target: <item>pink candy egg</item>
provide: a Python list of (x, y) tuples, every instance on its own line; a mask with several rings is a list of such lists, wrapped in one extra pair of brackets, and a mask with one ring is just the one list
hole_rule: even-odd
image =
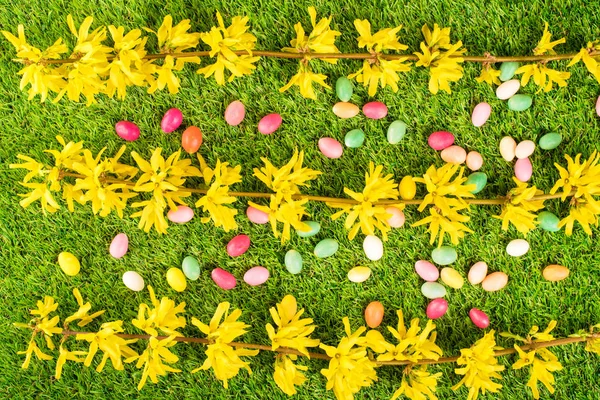
[(119, 259), (123, 257), (127, 253), (128, 249), (128, 239), (127, 235), (123, 233), (118, 233), (113, 239), (110, 245), (109, 250), (110, 255), (115, 258)]
[(140, 131), (139, 127), (135, 124), (131, 122), (127, 121), (119, 121), (115, 126), (115, 130), (118, 136), (127, 141), (134, 141), (138, 139), (140, 135)]
[(161, 122), (161, 129), (166, 133), (170, 133), (174, 131), (181, 125), (183, 118), (182, 112), (176, 108), (170, 108), (164, 115)]
[(522, 182), (527, 182), (531, 178), (532, 174), (532, 166), (531, 161), (527, 158), (517, 159), (514, 168), (516, 178)]
[(322, 154), (329, 158), (336, 159), (340, 157), (343, 153), (343, 146), (338, 141), (334, 139), (329, 137), (319, 139), (318, 146)]
[(472, 322), (479, 328), (484, 329), (488, 327), (490, 323), (489, 318), (484, 312), (476, 308), (472, 308), (469, 312), (469, 316)]
[(480, 153), (473, 151), (472, 151), (467, 154), (466, 159), (466, 164), (469, 169), (473, 171), (477, 171), (478, 170), (482, 167), (483, 163), (483, 159)]
[(249, 206), (246, 211), (247, 216), (250, 221), (256, 224), (265, 224), (269, 222), (269, 215), (266, 213), (251, 206)]
[(362, 110), (365, 116), (368, 118), (377, 120), (385, 117), (388, 113), (388, 109), (386, 105), (380, 102), (375, 101), (373, 102), (369, 102), (364, 105)]
[(430, 282), (435, 282), (439, 277), (439, 270), (431, 263), (424, 260), (420, 260), (415, 263), (415, 269), (418, 275), (424, 280)]
[(449, 132), (445, 131), (438, 131), (431, 134), (428, 138), (428, 142), (429, 146), (435, 150), (442, 150), (452, 145), (455, 139), (453, 134)]
[(225, 121), (232, 126), (237, 126), (242, 122), (245, 117), (245, 106), (241, 101), (237, 100), (230, 103), (227, 107), (224, 114)]
[(428, 305), (426, 310), (426, 314), (428, 318), (432, 319), (436, 319), (441, 317), (447, 312), (448, 308), (448, 302), (442, 298), (438, 298), (431, 301)]
[(534, 151), (536, 146), (534, 142), (530, 140), (526, 140), (521, 142), (516, 146), (515, 151), (515, 156), (519, 159), (527, 158), (532, 155)]
[(170, 221), (175, 223), (182, 224), (188, 222), (192, 219), (194, 215), (194, 210), (187, 206), (179, 205), (176, 210), (171, 210), (167, 212), (167, 217)]
[(232, 257), (236, 257), (241, 255), (245, 253), (248, 249), (250, 245), (250, 237), (244, 234), (236, 236), (229, 241), (226, 248), (228, 255)]
[(253, 286), (257, 286), (262, 284), (266, 282), (270, 275), (268, 270), (261, 266), (257, 266), (248, 270), (244, 275), (244, 281), (249, 285)]
[(444, 149), (441, 153), (441, 157), (445, 162), (453, 164), (461, 164), (465, 162), (467, 155), (465, 149), (457, 145), (453, 145)]
[(597, 115), (600, 116), (600, 97), (597, 98), (599, 99), (597, 99), (595, 107)]
[(387, 207), (385, 211), (387, 211), (385, 212), (391, 215), (391, 216), (387, 221), (389, 225), (393, 228), (398, 228), (402, 227), (405, 222), (405, 216), (403, 212), (399, 209), (395, 207)]
[(214, 282), (221, 288), (225, 290), (230, 290), (236, 286), (236, 278), (232, 274), (227, 271), (220, 268), (215, 268), (211, 273), (211, 277)]
[(260, 120), (258, 126), (258, 130), (261, 134), (268, 135), (273, 133), (279, 128), (282, 123), (282, 118), (278, 113), (273, 113), (265, 116)]
[(483, 102), (476, 105), (473, 111), (471, 119), (474, 126), (476, 127), (480, 127), (486, 123), (489, 118), (491, 114), (491, 107), (487, 102)]

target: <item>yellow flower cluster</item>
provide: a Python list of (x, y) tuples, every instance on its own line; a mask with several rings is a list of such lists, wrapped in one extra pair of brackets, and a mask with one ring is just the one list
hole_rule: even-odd
[(359, 203), (355, 205), (332, 202), (327, 204), (334, 208), (341, 208), (341, 210), (331, 216), (333, 221), (346, 214), (348, 214), (345, 221), (345, 228), (349, 230), (348, 237), (351, 241), (360, 229), (364, 235), (374, 235), (376, 228), (380, 230), (384, 239), (387, 240), (387, 233), (391, 228), (387, 220), (392, 216), (385, 211), (388, 206), (393, 206), (403, 211), (405, 205), (400, 203), (386, 206), (373, 204), (382, 200), (394, 200), (398, 199), (398, 195), (397, 184), (393, 182), (393, 174), (382, 175), (383, 165), (375, 166), (371, 161), (369, 167), (369, 171), (365, 173), (365, 186), (361, 194), (344, 187), (344, 192)]
[(508, 230), (509, 224), (513, 224), (518, 231), (525, 235), (530, 231), (534, 229), (538, 223), (536, 219), (537, 215), (533, 213), (544, 208), (544, 200), (533, 200), (533, 197), (544, 193), (534, 186), (528, 187), (527, 183), (522, 182), (515, 178), (513, 180), (517, 186), (508, 193), (506, 202), (503, 206), (501, 215), (493, 217), (502, 220), (502, 230)]
[(597, 60), (599, 53), (600, 49), (600, 45), (597, 40), (592, 42), (588, 42), (586, 47), (581, 49), (579, 53), (574, 57), (568, 65), (570, 67), (576, 64), (580, 61), (582, 61), (588, 70), (600, 84), (600, 65)]

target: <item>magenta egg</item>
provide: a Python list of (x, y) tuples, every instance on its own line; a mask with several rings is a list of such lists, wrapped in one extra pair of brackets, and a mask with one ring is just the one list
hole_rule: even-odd
[(278, 113), (273, 113), (265, 116), (260, 120), (258, 126), (258, 130), (261, 134), (268, 135), (273, 133), (279, 128), (282, 123), (282, 118)]
[(243, 278), (246, 283), (251, 286), (257, 286), (262, 284), (266, 282), (270, 275), (268, 270), (264, 267), (260, 266), (257, 266), (250, 269), (245, 273)]
[(430, 261), (420, 260), (415, 263), (415, 269), (417, 273), (420, 277), (426, 281), (432, 282), (436, 281), (439, 277), (439, 271)]
[(428, 305), (426, 310), (426, 314), (428, 318), (432, 319), (436, 319), (442, 317), (447, 312), (448, 308), (448, 302), (442, 298), (438, 298), (431, 301)]
[(329, 158), (336, 159), (340, 157), (343, 153), (343, 146), (336, 140), (332, 138), (326, 137), (320, 139), (318, 143), (318, 147), (322, 154)]
[(472, 322), (479, 328), (484, 329), (488, 327), (490, 323), (489, 318), (484, 312), (476, 308), (472, 308), (469, 312), (469, 316)]
[(515, 163), (514, 169), (516, 178), (522, 182), (527, 182), (531, 178), (532, 174), (532, 164), (529, 158), (521, 158), (523, 159), (518, 159)]
[(266, 213), (251, 206), (249, 206), (246, 211), (247, 216), (250, 221), (256, 224), (265, 224), (269, 222), (269, 215)]
[(214, 282), (221, 288), (225, 290), (230, 290), (236, 286), (236, 278), (229, 272), (223, 269), (219, 268), (215, 268), (211, 273), (211, 277)]
[(232, 126), (237, 126), (242, 122), (245, 117), (245, 106), (241, 101), (237, 100), (230, 103), (227, 107), (224, 114), (225, 121)]
[(183, 118), (183, 114), (179, 109), (175, 108), (170, 108), (164, 115), (161, 122), (161, 129), (166, 133), (170, 133), (174, 131), (181, 125)]
[(438, 131), (431, 134), (428, 138), (428, 142), (429, 146), (435, 150), (442, 150), (449, 147), (453, 144), (455, 139), (453, 134), (449, 132), (445, 131)]
[(124, 233), (118, 233), (114, 238), (111, 243), (109, 248), (109, 252), (112, 257), (119, 259), (123, 257), (127, 253), (128, 249), (128, 236)]
[(194, 210), (187, 206), (179, 205), (176, 210), (171, 210), (167, 212), (167, 217), (170, 221), (175, 223), (182, 224), (188, 222), (192, 219), (194, 215)]
[(139, 127), (135, 124), (131, 122), (127, 121), (119, 121), (115, 126), (115, 130), (118, 136), (127, 141), (134, 141), (138, 139), (140, 135), (140, 131)]
[(248, 249), (250, 245), (250, 237), (244, 234), (240, 234), (231, 239), (228, 243), (226, 249), (228, 254), (232, 257), (236, 257), (241, 255), (245, 253)]
[(365, 116), (368, 118), (377, 120), (385, 117), (388, 113), (388, 109), (385, 104), (380, 102), (375, 101), (373, 102), (369, 102), (364, 105), (362, 110)]

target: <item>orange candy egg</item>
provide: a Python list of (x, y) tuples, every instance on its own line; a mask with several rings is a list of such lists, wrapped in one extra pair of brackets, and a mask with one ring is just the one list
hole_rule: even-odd
[(201, 130), (197, 127), (193, 126), (189, 126), (183, 133), (182, 138), (182, 146), (186, 152), (191, 154), (197, 152), (201, 145), (203, 141), (202, 134)]
[(369, 304), (365, 310), (365, 319), (366, 323), (370, 328), (374, 328), (378, 327), (381, 323), (383, 319), (384, 313), (384, 309), (383, 304), (377, 301), (374, 301)]

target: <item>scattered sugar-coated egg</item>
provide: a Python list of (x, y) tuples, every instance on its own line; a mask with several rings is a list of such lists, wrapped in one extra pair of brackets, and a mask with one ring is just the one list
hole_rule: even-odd
[(453, 164), (461, 164), (465, 162), (467, 154), (465, 149), (461, 147), (456, 145), (451, 145), (453, 146), (448, 147), (441, 151), (441, 157), (445, 162)]
[(265, 224), (269, 222), (269, 215), (266, 213), (251, 206), (249, 206), (246, 211), (247, 216), (250, 221), (256, 224)]
[(190, 126), (183, 131), (181, 142), (183, 147), (185, 151), (191, 154), (197, 152), (202, 144), (203, 140), (202, 132), (198, 127), (194, 126)]
[(176, 130), (181, 124), (183, 120), (183, 114), (179, 109), (175, 108), (170, 108), (164, 115), (161, 122), (161, 129), (166, 133), (170, 133)]
[(487, 263), (481, 261), (474, 264), (470, 269), (468, 273), (468, 280), (472, 285), (476, 285), (482, 282), (485, 278), (487, 274), (488, 268)]
[(261, 266), (256, 266), (246, 271), (243, 278), (246, 283), (251, 286), (257, 286), (262, 284), (266, 282), (270, 276), (269, 272), (265, 267)]
[(512, 137), (506, 136), (501, 139), (499, 146), (500, 153), (504, 160), (510, 162), (515, 158), (515, 153), (517, 145), (516, 141)]
[(133, 291), (142, 291), (145, 285), (143, 278), (136, 272), (134, 271), (127, 271), (122, 275), (122, 280), (125, 286), (129, 289)]
[(329, 137), (324, 137), (326, 138), (322, 138), (318, 141), (318, 145), (320, 152), (325, 156), (332, 159), (336, 159), (341, 157), (343, 153), (343, 146), (338, 141), (334, 139)]
[(227, 124), (231, 126), (237, 126), (242, 122), (245, 117), (245, 107), (243, 103), (239, 100), (235, 100), (228, 105), (226, 109), (224, 114), (224, 118)]
[(481, 154), (475, 151), (471, 151), (467, 154), (466, 159), (466, 164), (469, 169), (473, 171), (476, 171), (480, 169), (483, 165), (483, 159)]
[(399, 228), (403, 226), (405, 222), (405, 216), (403, 212), (404, 211), (402, 211), (396, 207), (387, 207), (385, 211), (392, 216), (387, 219), (387, 223), (393, 228)]
[(138, 139), (140, 135), (140, 130), (138, 126), (134, 123), (127, 121), (121, 121), (115, 124), (115, 130), (118, 136), (127, 141), (134, 141)]
[(201, 267), (196, 258), (192, 256), (186, 256), (182, 262), (182, 270), (187, 279), (194, 281), (198, 279), (201, 271)]
[(384, 103), (376, 101), (372, 101), (374, 102), (369, 102), (364, 105), (362, 110), (364, 115), (368, 118), (377, 120), (385, 117), (388, 113), (388, 108)]
[(554, 214), (548, 211), (543, 211), (538, 214), (537, 219), (539, 223), (540, 228), (544, 230), (552, 232), (556, 232), (560, 230), (558, 226), (560, 219)]
[(415, 270), (420, 277), (424, 280), (430, 282), (435, 282), (439, 277), (439, 270), (433, 264), (428, 261), (424, 260), (420, 260), (415, 263)]
[(368, 267), (362, 266), (358, 266), (353, 268), (349, 271), (347, 275), (349, 280), (352, 282), (357, 283), (361, 283), (365, 281), (369, 278), (371, 274), (371, 269)]
[(472, 308), (469, 312), (469, 316), (474, 325), (481, 329), (484, 329), (488, 327), (490, 323), (489, 318), (486, 313), (476, 308)]
[(496, 95), (498, 99), (502, 100), (506, 100), (511, 98), (517, 93), (521, 86), (519, 79), (512, 79), (503, 83), (497, 87), (496, 91)]
[(595, 109), (598, 116), (600, 116), (600, 96), (599, 96), (596, 102)]
[(339, 243), (334, 239), (327, 238), (322, 240), (315, 246), (314, 251), (314, 255), (319, 258), (326, 258), (331, 256), (335, 254), (339, 247)]
[(124, 233), (118, 233), (113, 239), (109, 247), (109, 252), (112, 257), (119, 259), (123, 257), (127, 253), (128, 249), (128, 236)]
[(403, 138), (405, 136), (407, 127), (406, 123), (402, 121), (397, 120), (392, 122), (388, 128), (387, 133), (387, 139), (390, 144), (396, 144), (400, 142)]
[(236, 278), (229, 272), (223, 269), (219, 268), (215, 268), (211, 273), (211, 277), (214, 282), (222, 289), (227, 290), (233, 289), (236, 285)]
[(341, 77), (336, 80), (336, 94), (339, 99), (343, 102), (348, 102), (353, 94), (353, 84), (351, 80), (344, 76)]
[(486, 277), (482, 282), (482, 288), (486, 291), (491, 292), (498, 291), (504, 288), (508, 281), (508, 275), (503, 272), (495, 272), (486, 276)]
[(365, 134), (363, 130), (361, 129), (353, 129), (346, 134), (344, 138), (344, 142), (347, 147), (353, 148), (357, 148), (363, 145), (365, 138)]
[(405, 200), (410, 200), (414, 198), (416, 194), (417, 187), (413, 177), (411, 176), (404, 176), (399, 184), (399, 193), (401, 198)]
[(368, 259), (373, 260), (371, 261), (376, 261), (382, 258), (383, 254), (383, 244), (380, 238), (376, 236), (372, 235), (367, 235), (363, 242), (363, 249)]
[(246, 252), (250, 246), (250, 236), (243, 234), (241, 234), (234, 237), (229, 241), (227, 245), (226, 250), (229, 256), (234, 257), (240, 256)]
[(60, 267), (65, 274), (69, 276), (74, 276), (78, 274), (80, 270), (80, 263), (76, 256), (69, 252), (61, 252), (58, 256), (58, 262)]
[(439, 265), (447, 265), (451, 264), (456, 261), (457, 257), (457, 253), (455, 249), (449, 246), (442, 246), (433, 250), (431, 255), (434, 262)]
[(475, 185), (475, 189), (471, 190), (471, 193), (476, 194), (482, 191), (485, 187), (487, 183), (487, 176), (485, 173), (481, 172), (475, 172), (471, 174), (470, 174), (465, 182), (465, 185)]
[(377, 301), (373, 301), (366, 307), (365, 312), (365, 319), (366, 323), (369, 327), (373, 329), (378, 327), (381, 323), (383, 319), (384, 313), (384, 309), (383, 304)]
[(194, 210), (187, 206), (180, 205), (174, 210), (170, 210), (167, 214), (167, 218), (172, 222), (180, 224), (186, 223), (190, 221), (194, 215)]
[(477, 104), (473, 110), (471, 118), (472, 122), (475, 127), (480, 127), (484, 125), (490, 117), (491, 113), (491, 107), (487, 102), (482, 102)]
[(297, 229), (296, 232), (299, 237), (305, 238), (314, 236), (319, 233), (321, 227), (319, 222), (314, 221), (304, 221), (304, 224), (306, 224), (308, 228), (308, 230), (301, 230)]
[(444, 286), (436, 282), (428, 282), (423, 283), (421, 287), (421, 291), (423, 295), (427, 298), (432, 299), (441, 298), (446, 295), (446, 290)]
[(510, 256), (515, 257), (519, 257), (525, 255), (529, 250), (530, 246), (528, 242), (524, 239), (514, 239), (508, 243), (507, 248), (506, 246), (506, 251)]
[(499, 77), (500, 81), (504, 82), (509, 80), (512, 79), (520, 65), (518, 62), (503, 62), (500, 67), (500, 73)]
[(334, 114), (340, 118), (344, 119), (351, 118), (357, 115), (360, 110), (358, 106), (354, 104), (347, 102), (339, 102), (334, 105), (332, 109)]
[(551, 281), (559, 281), (567, 278), (570, 272), (568, 268), (561, 265), (553, 264), (545, 267), (543, 271), (543, 276), (546, 280)]
[(452, 288), (457, 289), (461, 289), (464, 284), (464, 279), (459, 272), (454, 269), (449, 267), (446, 267), (442, 269), (440, 274), (442, 282)]
[(287, 270), (289, 272), (292, 274), (297, 274), (301, 272), (303, 265), (303, 259), (301, 255), (298, 251), (294, 250), (289, 250), (286, 254), (284, 259), (284, 263)]
[(514, 169), (515, 175), (518, 180), (522, 182), (527, 182), (531, 178), (533, 171), (533, 167), (531, 162), (529, 158), (521, 158), (523, 159), (518, 159), (515, 163)]
[(521, 142), (520, 142), (515, 149), (515, 155), (517, 159), (520, 159), (527, 158), (532, 155), (535, 150), (535, 146), (536, 147), (534, 142), (530, 140), (526, 140)]
[(562, 137), (561, 134), (554, 132), (549, 132), (541, 137), (538, 142), (539, 145), (541, 149), (546, 150), (550, 150), (554, 149), (559, 146), (562, 141)]
[(167, 282), (175, 291), (180, 292), (184, 291), (186, 289), (187, 285), (185, 276), (182, 271), (178, 268), (173, 267), (168, 270), (166, 276)]
[(258, 126), (258, 130), (261, 134), (268, 135), (272, 134), (279, 128), (282, 123), (282, 119), (281, 115), (276, 113), (272, 113), (265, 116), (259, 121)]
[(428, 138), (428, 144), (432, 149), (437, 150), (442, 150), (453, 145), (455, 138), (453, 134), (449, 132), (445, 131), (438, 131), (432, 133)]
[(441, 298), (436, 298), (429, 303), (426, 309), (426, 314), (429, 319), (437, 319), (443, 316), (447, 312), (448, 308), (448, 303), (445, 299)]
[(524, 111), (528, 109), (532, 104), (532, 97), (528, 95), (522, 94), (516, 94), (509, 99), (507, 103), (508, 107), (511, 111)]

